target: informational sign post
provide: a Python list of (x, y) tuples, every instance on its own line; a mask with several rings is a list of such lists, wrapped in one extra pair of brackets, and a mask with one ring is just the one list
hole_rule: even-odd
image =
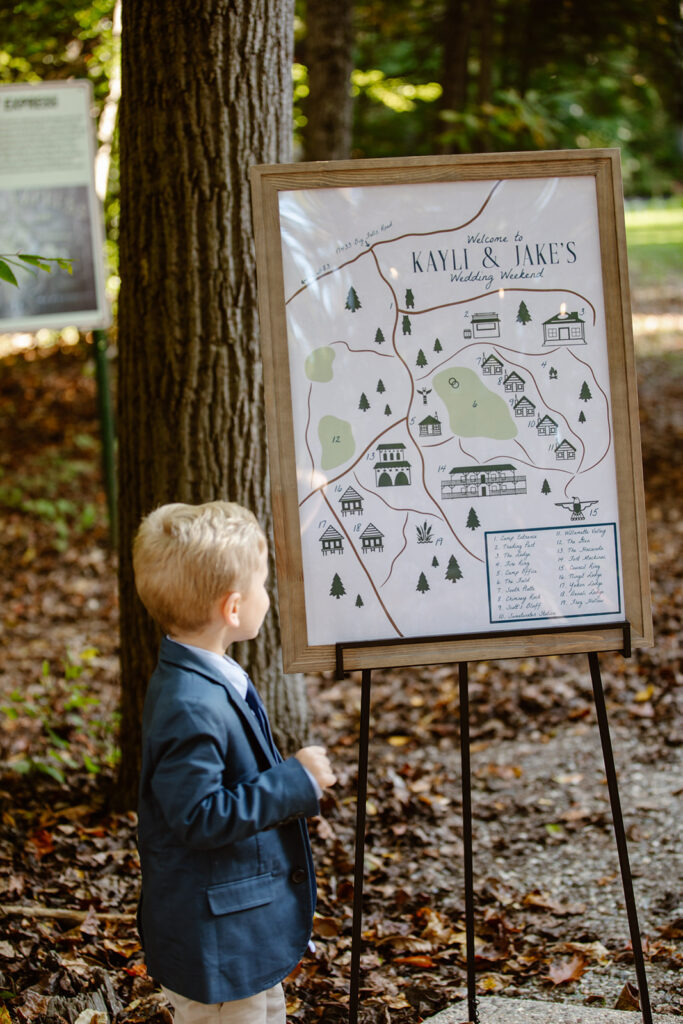
[(618, 151), (602, 150), (267, 166), (254, 168), (252, 178), (283, 652), (287, 670), (324, 670), (334, 666), (335, 644), (354, 645), (344, 653), (347, 669), (622, 648), (624, 621), (630, 622), (633, 644), (648, 645), (652, 637), (639, 432)]
[(92, 88), (87, 80), (0, 87), (0, 254), (37, 254), (50, 258), (64, 257), (73, 261), (73, 275), (55, 268), (50, 274), (38, 272), (34, 275), (20, 271), (19, 287), (0, 286), (0, 332), (75, 326), (81, 328), (103, 328), (111, 322), (104, 284), (103, 237), (100, 204), (94, 189), (94, 131), (92, 119)]

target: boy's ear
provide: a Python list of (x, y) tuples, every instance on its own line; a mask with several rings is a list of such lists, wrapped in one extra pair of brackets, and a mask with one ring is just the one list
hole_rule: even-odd
[(233, 627), (239, 626), (239, 608), (241, 600), (241, 594), (237, 591), (232, 591), (220, 599), (219, 606), (221, 615), (225, 623)]

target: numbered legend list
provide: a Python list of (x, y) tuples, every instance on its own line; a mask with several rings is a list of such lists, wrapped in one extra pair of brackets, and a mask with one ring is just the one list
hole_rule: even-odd
[(585, 617), (621, 614), (621, 604), (616, 523), (485, 532), (488, 587), (490, 623)]

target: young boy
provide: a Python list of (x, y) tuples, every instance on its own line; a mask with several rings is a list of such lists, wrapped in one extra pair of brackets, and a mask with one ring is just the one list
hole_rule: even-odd
[(174, 1007), (177, 1024), (286, 1024), (285, 1002), (281, 982), (300, 960), (309, 943), (315, 900), (315, 875), (304, 817), (318, 814), (321, 791), (336, 782), (323, 747), (309, 746), (284, 761), (275, 747), (264, 709), (245, 671), (225, 653), (230, 644), (256, 637), (268, 609), (266, 539), (253, 514), (235, 503), (217, 501), (197, 506), (176, 503), (160, 507), (143, 520), (134, 543), (133, 560), (138, 596), (164, 632), (158, 664), (150, 680), (143, 715), (143, 754), (139, 806), (139, 843), (142, 872), (142, 892), (139, 919), (148, 970), (161, 984)]

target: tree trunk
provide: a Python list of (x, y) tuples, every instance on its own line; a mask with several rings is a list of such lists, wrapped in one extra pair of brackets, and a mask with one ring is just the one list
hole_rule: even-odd
[(493, 68), (494, 36), (495, 29), (494, 22), (494, 8), (495, 0), (479, 0), (478, 11), (478, 37), (479, 69), (477, 83), (477, 101), (480, 106), (490, 103), (492, 98)]
[[(272, 545), (262, 379), (256, 305), (256, 279), (248, 172), (252, 163), (288, 161), (291, 147), (291, 81), (293, 0), (124, 0), (120, 129), (121, 169), (121, 290), (119, 308), (119, 413), (120, 570), (122, 693), (120, 803), (134, 803), (139, 770), (142, 708), (148, 678), (156, 662), (158, 633), (135, 595), (131, 558), (132, 539), (143, 514), (168, 501), (200, 502), (221, 498), (236, 500), (252, 509), (266, 529)], [(307, 728), (303, 678), (282, 676), (276, 600), (257, 640), (234, 653), (250, 672), (274, 714), (274, 725), (286, 750), (303, 739)]]
[[(468, 60), (474, 13), (474, 0), (447, 0), (442, 23), (443, 51), (441, 111), (463, 113), (467, 103), (468, 71)], [(462, 149), (458, 144), (452, 127), (446, 121), (443, 130), (444, 140), (440, 149), (447, 153), (458, 152)]]
[(305, 160), (347, 159), (351, 152), (352, 122), (352, 104), (350, 77), (353, 69), (352, 52), (352, 0), (306, 0), (306, 26), (305, 59), (308, 68), (309, 94), (304, 109), (308, 121), (303, 133)]

